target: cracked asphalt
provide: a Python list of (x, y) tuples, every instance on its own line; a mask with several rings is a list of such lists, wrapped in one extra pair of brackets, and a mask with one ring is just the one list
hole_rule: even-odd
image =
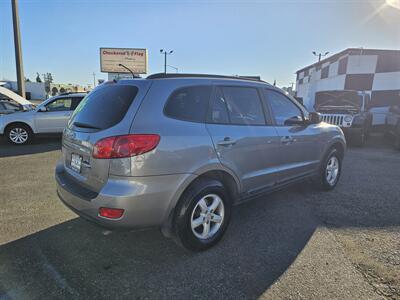
[(279, 299), (400, 299), (400, 153), (378, 139), (373, 139), (366, 148), (349, 148), (346, 154), (341, 182), (333, 192), (317, 192), (310, 183), (300, 184), (287, 190), (268, 195), (235, 208), (230, 226), (223, 240), (215, 247), (206, 252), (194, 254), (186, 252), (171, 240), (164, 238), (158, 230), (130, 232), (106, 231), (79, 218), (60, 203), (56, 196), (53, 175), (55, 163), (60, 155), (59, 139), (39, 139), (31, 146), (13, 147), (0, 140), (0, 299), (163, 299), (167, 298), (186, 299), (190, 298)]

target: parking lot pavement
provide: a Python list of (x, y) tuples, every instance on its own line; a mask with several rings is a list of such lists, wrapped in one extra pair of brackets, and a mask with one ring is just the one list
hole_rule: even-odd
[(77, 217), (59, 202), (55, 193), (53, 170), (61, 151), (49, 148), (48, 141), (17, 150), (17, 156), (11, 155), (15, 150), (0, 142), (0, 171), (0, 299), (87, 298), (222, 298), (309, 299), (335, 298), (340, 299), (400, 299), (400, 185), (400, 153), (385, 146), (370, 145), (364, 149), (352, 148), (347, 151), (341, 182), (335, 190), (327, 193), (315, 191), (310, 184), (303, 184), (236, 207), (229, 229), (220, 244), (206, 252), (194, 254), (186, 252), (170, 240), (162, 237), (158, 230), (131, 232), (105, 231)]

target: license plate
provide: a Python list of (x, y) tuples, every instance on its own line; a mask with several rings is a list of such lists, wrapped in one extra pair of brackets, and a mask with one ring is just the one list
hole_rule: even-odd
[(82, 156), (81, 156), (77, 154), (72, 154), (71, 157), (71, 167), (75, 172), (80, 173), (81, 169)]

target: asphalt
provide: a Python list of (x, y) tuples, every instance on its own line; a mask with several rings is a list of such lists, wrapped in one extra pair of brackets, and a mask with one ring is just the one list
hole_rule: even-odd
[(308, 182), (261, 198), (236, 207), (229, 227), (223, 240), (215, 247), (203, 253), (189, 253), (175, 244), (172, 240), (164, 238), (158, 230), (130, 232), (107, 231), (79, 218), (62, 205), (56, 196), (53, 175), (55, 163), (60, 155), (59, 139), (42, 139), (29, 146), (13, 147), (0, 140), (0, 299), (163, 299), (167, 298), (186, 299), (190, 298), (285, 299), (400, 299), (400, 185), (400, 153), (378, 139), (365, 148), (350, 148), (346, 155), (341, 181), (335, 190), (327, 193), (318, 191)]

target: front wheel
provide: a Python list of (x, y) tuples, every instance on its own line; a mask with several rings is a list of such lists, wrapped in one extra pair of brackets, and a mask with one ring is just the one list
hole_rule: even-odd
[(200, 179), (187, 189), (182, 196), (176, 210), (174, 220), (174, 228), (176, 241), (187, 249), (193, 251), (203, 251), (215, 245), (222, 237), (228, 225), (231, 213), (231, 199), (229, 199), (229, 194), (222, 183), (213, 179)]
[(328, 191), (333, 189), (337, 184), (339, 180), (341, 174), (342, 162), (342, 157), (336, 149), (332, 149), (325, 158), (321, 166), (319, 174), (319, 185), (322, 190)]
[(6, 135), (8, 139), (9, 142), (16, 145), (21, 145), (29, 143), (31, 141), (33, 134), (30, 128), (27, 126), (23, 124), (14, 124), (9, 127), (6, 131)]

